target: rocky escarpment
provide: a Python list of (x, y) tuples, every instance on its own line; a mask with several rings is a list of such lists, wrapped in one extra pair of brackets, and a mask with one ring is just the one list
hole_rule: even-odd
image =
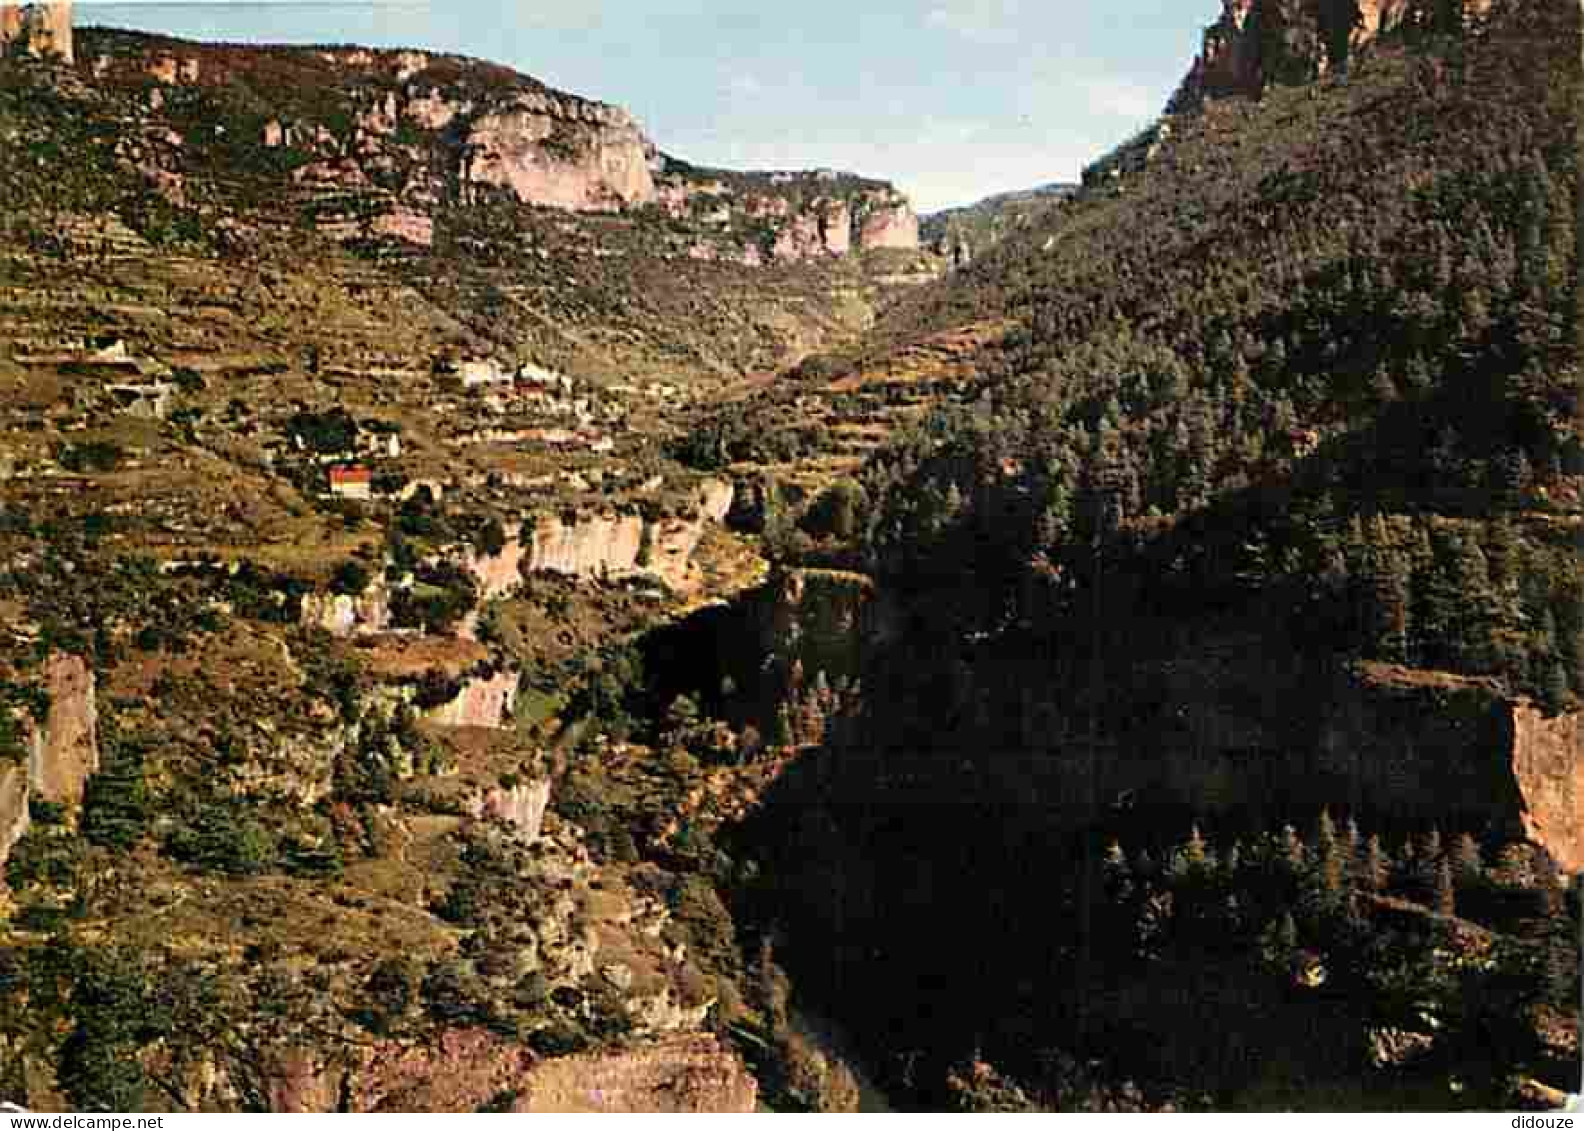
[(1224, 0), (1222, 16), (1205, 31), (1203, 50), (1170, 105), (1173, 111), (1192, 110), (1208, 99), (1259, 94), (1270, 84), (1306, 82), (1345, 68), (1353, 54), (1384, 37), (1420, 30), (1454, 32), (1490, 9), (1490, 0), (1454, 0), (1450, 5), (1421, 0)]
[(320, 628), (338, 637), (384, 632), (391, 624), (390, 592), (383, 576), (376, 576), (361, 594), (332, 593), (316, 593), (303, 595), (299, 620), (304, 626)]
[[(477, 60), (413, 51), (283, 49), (263, 52), (96, 31), (81, 46), (96, 81), (131, 92), (151, 119), (144, 141), (129, 142), (120, 155), (175, 201), (185, 199), (185, 180), (206, 175), (193, 160), (203, 150), (224, 150), (219, 159), (244, 164), (270, 184), (273, 201), (290, 200), (325, 236), (338, 242), (405, 252), (444, 243), (444, 229), (468, 226), (467, 214), (448, 216), (449, 207), (515, 204), (574, 213), (646, 215), (656, 207), (669, 218), (667, 254), (754, 264), (846, 256), (853, 251), (918, 248), (918, 221), (905, 197), (888, 184), (833, 172), (745, 174), (701, 170), (660, 153), (639, 122), (624, 108), (549, 88), (529, 77)], [(210, 102), (205, 116), (228, 124), (225, 134), (192, 138), (168, 127), (175, 86)], [(223, 93), (228, 79), (267, 93), (263, 105), (231, 106)], [(146, 94), (150, 77), (161, 86)]]
[(467, 806), (470, 816), (477, 820), (490, 820), (502, 822), (510, 827), (527, 843), (538, 841), (551, 795), (551, 781), (547, 778), (537, 780), (493, 787), (470, 798)]
[(0, 767), (0, 876), (13, 847), (27, 831), (30, 825), (29, 802), (29, 792), (26, 767), (17, 765)]
[(94, 672), (82, 657), (70, 654), (55, 654), (46, 662), (45, 684), (49, 697), (49, 710), (43, 728), (34, 733), (30, 751), (29, 784), (34, 793), (43, 800), (66, 805), (80, 805), (87, 780), (99, 767), (98, 720)]
[(42, 726), (23, 720), (27, 764), (0, 764), (0, 878), (9, 853), (30, 826), (30, 801), (35, 798), (64, 806), (81, 805), (88, 778), (99, 769), (98, 722), (95, 673), (80, 656), (56, 653), (46, 662), (42, 681), (49, 700), (49, 710)]
[[(680, 162), (669, 162), (658, 183), (657, 202), (673, 220), (688, 221), (706, 233), (733, 236), (741, 242), (744, 261), (757, 263), (770, 261), (797, 262), (877, 250), (917, 250), (920, 245), (920, 222), (906, 197), (887, 184), (827, 171), (807, 173), (737, 174), (695, 169)], [(693, 252), (704, 259), (725, 254), (720, 247), (701, 242)]]
[(489, 675), (468, 679), (454, 699), (428, 712), (426, 717), (435, 725), (451, 727), (478, 727), (488, 729), (500, 729), (508, 725), (520, 684), (520, 674), (513, 671), (501, 671)]
[(737, 1058), (725, 1052), (711, 1035), (696, 1035), (626, 1052), (590, 1055), (548, 1062), (528, 1076), (517, 1110), (528, 1112), (681, 1113), (700, 1112), (746, 1114), (755, 1111), (757, 1085)]
[(730, 510), (734, 494), (731, 484), (709, 479), (696, 491), (685, 515), (649, 520), (638, 514), (544, 515), (524, 525), (522, 534), (508, 539), (497, 554), (480, 554), (470, 548), (464, 551), (463, 564), (478, 585), (481, 600), (493, 600), (514, 591), (529, 573), (555, 573), (588, 580), (609, 579), (643, 575), (653, 577), (681, 592), (690, 586), (697, 570), (692, 558), (709, 525), (721, 523)]
[(419, 1046), (391, 1041), (372, 1046), (353, 1069), (319, 1063), (311, 1052), (296, 1051), (280, 1056), (271, 1075), (270, 1109), (279, 1112), (360, 1112), (475, 1111), (487, 1107), (519, 1113), (753, 1113), (758, 1089), (742, 1063), (708, 1034), (674, 1038), (627, 1050), (547, 1060), (485, 1029), (448, 1030), (435, 1043)]
[[(523, 95), (472, 120), (461, 148), (460, 181), (471, 190), (481, 186), (505, 187), (523, 202), (575, 211), (612, 211), (651, 203), (656, 193), (650, 166), (654, 149), (632, 117), (620, 108), (541, 93)], [(431, 92), (424, 97), (416, 121), (432, 121), (446, 117), (445, 104)]]
[(699, 639), (657, 637), (657, 662), (708, 654), (731, 666), (706, 678), (727, 676), (759, 701), (762, 719), (790, 689), (784, 674), (798, 669), (798, 680), (863, 681), (865, 702), (859, 716), (831, 734), (842, 770), (834, 795), (902, 806), (978, 799), (995, 804), (1035, 801), (1079, 820), (1096, 807), (1154, 807), (1206, 816), (1263, 814), (1266, 820), (1309, 819), (1321, 806), (1422, 827), (1433, 823), (1538, 843), (1568, 870), (1584, 867), (1584, 715), (1547, 715), (1527, 700), (1510, 698), (1494, 682), (1380, 664), (1346, 666), (1305, 658), (1286, 641), (1222, 626), (1185, 639), (1168, 653), (1119, 656), (1105, 683), (1116, 691), (1115, 715), (1094, 744), (1054, 688), (1023, 667), (1021, 646), (957, 671), (953, 680), (916, 687), (894, 661), (909, 648), (907, 609), (859, 574), (790, 570), (725, 614), (702, 614), (693, 627)]
[(73, 8), (71, 0), (53, 0), (47, 3), (0, 3), (0, 54), (14, 43), (23, 43), (31, 54), (42, 56), (56, 56), (68, 64), (74, 61)]

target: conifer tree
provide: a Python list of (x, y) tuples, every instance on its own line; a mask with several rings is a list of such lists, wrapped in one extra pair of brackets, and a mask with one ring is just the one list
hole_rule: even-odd
[(1483, 867), (1479, 845), (1472, 835), (1465, 833), (1460, 836), (1455, 850), (1456, 872), (1459, 882), (1465, 886), (1475, 883), (1483, 877)]
[(1378, 835), (1371, 835), (1366, 843), (1359, 879), (1362, 887), (1369, 891), (1378, 893), (1385, 891), (1388, 886), (1390, 874), (1390, 862)]
[(142, 834), (148, 818), (142, 747), (127, 741), (114, 741), (105, 743), (107, 756), (101, 768), (87, 782), (84, 795), (82, 825), (83, 836), (91, 843), (124, 850), (130, 848)]
[(1435, 909), (1438, 913), (1449, 916), (1456, 915), (1455, 890), (1451, 861), (1444, 855), (1439, 858), (1435, 876)]

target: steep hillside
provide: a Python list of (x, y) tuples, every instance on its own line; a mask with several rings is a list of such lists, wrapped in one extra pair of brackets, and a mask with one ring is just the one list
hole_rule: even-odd
[(953, 267), (963, 267), (990, 245), (1004, 238), (1052, 204), (1068, 199), (1076, 193), (1078, 186), (1064, 183), (1054, 183), (1031, 189), (998, 194), (973, 204), (941, 211), (924, 217), (921, 226), (922, 240), (939, 254), (947, 258)]
[[(1159, 863), (1176, 857), (1196, 820), (1219, 853), (1281, 854), (1268, 837), (1313, 838), (1323, 809), (1410, 851), (1382, 887), (1431, 904), (1425, 853), (1462, 876), (1442, 846), (1468, 833), (1472, 882), (1446, 899), (1512, 942), (1503, 977), (1534, 969), (1535, 913), (1486, 910), (1480, 884), (1532, 889), (1524, 841), (1571, 868), (1584, 856), (1579, 706), (1584, 689), (1584, 438), (1578, 419), (1575, 92), (1579, 16), (1570, 4), (1512, 2), (1475, 21), (1362, 41), (1346, 69), (1185, 107), (1081, 196), (895, 308), (858, 351), (803, 368), (798, 393), (719, 421), (719, 452), (767, 467), (782, 511), (801, 486), (813, 504), (766, 518), (784, 562), (862, 569), (875, 590), (846, 617), (846, 647), (776, 651), (756, 685), (799, 731), (815, 674), (837, 691), (839, 725), (807, 731), (824, 748), (789, 775), (749, 839), (768, 847), (755, 911), (782, 924), (798, 966), (878, 1051), (907, 1029), (935, 1074), (909, 1069), (930, 1102), (947, 1102), (947, 1069), (975, 1049), (1028, 1084), (1025, 1101), (1066, 1103), (1087, 1084), (1029, 1049), (1060, 1048), (1179, 1104), (1203, 1086), (1216, 1104), (1425, 1102), (1417, 1087), (1447, 1094), (1447, 1075), (1481, 1079), (1462, 1102), (1501, 1103), (1504, 1072), (1554, 1073), (1556, 1049), (1497, 1035), (1498, 1013), (1470, 1014), (1418, 1069), (1372, 1074), (1364, 1033), (1416, 1027), (1385, 1007), (1374, 959), (1356, 952), (1367, 885), (1336, 882), (1354, 934), (1296, 894), (1323, 879), (1323, 853), (1300, 847), (1286, 897), (1225, 876), (1209, 889), (1259, 912), (1200, 931)], [(1229, 1011), (1276, 1009), (1280, 986), (1232, 988), (1265, 929), (1285, 935), (1335, 973), (1325, 1000), (1348, 1037), (1338, 1058), (1308, 1057), (1290, 1035), (1305, 1019), (1231, 1025), (1196, 1064), (1180, 1043), (1212, 1028), (1168, 1007), (1162, 979), (1227, 981)], [(1130, 862), (1131, 922), (1105, 907), (1094, 862), (1113, 836)], [(934, 1022), (909, 1026), (919, 987), (929, 987)], [(970, 1092), (1000, 1077), (966, 1068), (951, 1077)], [(1493, 1065), (1471, 1052), (1484, 1040), (1513, 1052)], [(1562, 981), (1519, 994), (1537, 1009)], [(864, 427), (862, 451), (831, 443)], [(1026, 907), (1047, 908), (1031, 934)]]
[(1577, 895), (1557, 874), (1584, 861), (1584, 437), (1577, 402), (1577, 9), (1561, 0), (1499, 0), (1488, 7), (1232, 2), (1167, 117), (1094, 167), (1072, 200), (996, 205), (972, 260), (945, 274), (892, 187), (848, 174), (708, 171), (658, 153), (630, 115), (487, 63), (417, 52), (203, 45), (99, 29), (7, 45), (0, 77), (0, 1098), (48, 1110), (853, 1110), (865, 1104), (976, 1110), (1553, 1106), (1578, 1059)]
[[(930, 275), (907, 203), (886, 185), (842, 174), (713, 173), (666, 160), (624, 114), (486, 63), (414, 53), (227, 47), (79, 29), (71, 62), (31, 37), (0, 58), (0, 863), (0, 1098), (50, 1110), (728, 1110), (845, 1105), (844, 1071), (794, 1044), (748, 963), (716, 893), (707, 841), (672, 842), (671, 819), (717, 783), (736, 736), (656, 726), (625, 647), (637, 635), (756, 583), (764, 567), (752, 544), (723, 528), (735, 488), (676, 464), (660, 448), (723, 390), (745, 388), (813, 350), (856, 339), (894, 292)], [(626, 695), (639, 719), (619, 740), (586, 717)]]

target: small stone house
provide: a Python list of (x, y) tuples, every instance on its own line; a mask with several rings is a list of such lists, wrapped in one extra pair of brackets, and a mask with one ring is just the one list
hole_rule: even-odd
[(372, 497), (372, 474), (367, 467), (353, 465), (332, 467), (329, 472), (329, 486), (331, 495), (335, 497), (369, 501)]

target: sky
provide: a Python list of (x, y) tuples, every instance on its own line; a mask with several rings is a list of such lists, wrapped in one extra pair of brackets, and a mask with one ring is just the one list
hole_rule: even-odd
[(75, 21), (235, 42), (355, 43), (460, 53), (508, 64), (562, 90), (626, 106), (663, 151), (700, 165), (750, 169), (837, 168), (895, 182), (923, 213), (1046, 182), (1076, 180), (1083, 166), (1152, 121), (1190, 65), (1204, 27), (1220, 10), (1219, 0), (499, 0), (180, 3), (138, 0), (118, 3), (78, 2)]

